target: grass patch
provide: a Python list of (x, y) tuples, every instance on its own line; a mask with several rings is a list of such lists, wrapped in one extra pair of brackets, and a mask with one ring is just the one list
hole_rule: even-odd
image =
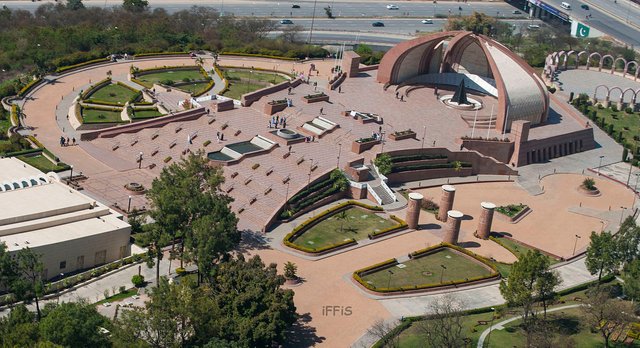
[[(136, 80), (142, 82), (143, 85), (148, 88), (152, 88), (154, 83), (155, 84), (169, 81), (173, 81), (175, 83), (184, 82), (188, 79), (189, 80), (203, 80), (207, 78), (206, 76), (202, 74), (199, 68), (193, 68), (195, 69), (177, 70), (170, 70), (157, 72), (141, 75), (136, 77)], [(182, 86), (175, 88), (182, 89)]]
[(124, 292), (111, 296), (106, 299), (101, 300), (95, 303), (97, 305), (101, 305), (101, 304), (109, 302), (109, 303), (123, 300), (124, 299), (131, 297), (137, 294), (138, 294), (138, 289), (132, 288), (130, 289), (129, 289)]
[(154, 109), (152, 110), (144, 110), (134, 111), (131, 116), (132, 119), (142, 119), (153, 118), (162, 116), (164, 115), (157, 110), (158, 109)]
[(307, 248), (315, 248), (317, 249), (343, 242), (344, 240), (352, 238), (356, 240), (366, 239), (369, 234), (395, 226), (398, 222), (378, 216), (374, 213), (355, 207), (344, 209), (345, 219), (343, 220), (339, 218), (343, 213), (339, 212), (331, 215), (321, 221), (303, 233), (291, 242), (295, 245)]
[(116, 84), (110, 84), (98, 89), (98, 90), (93, 93), (87, 101), (89, 103), (93, 100), (104, 101), (114, 103), (118, 103), (123, 105), (137, 94), (137, 93), (130, 89), (120, 85)]
[(18, 156), (18, 159), (32, 166), (45, 173), (53, 171), (54, 172), (58, 172), (66, 170), (70, 168), (67, 164), (61, 162), (57, 165), (50, 161), (49, 159), (42, 155), (35, 156)]
[(230, 81), (234, 81), (247, 80), (250, 82), (255, 81), (262, 82), (265, 84), (278, 84), (289, 80), (277, 73), (262, 72), (258, 71), (252, 71), (245, 69), (224, 69), (223, 72), (225, 78)]
[[(511, 252), (519, 259), (525, 254), (529, 251), (534, 251), (535, 249), (524, 245), (512, 239), (505, 238), (497, 234), (493, 234), (492, 237), (498, 240), (498, 244), (500, 244)], [(547, 255), (548, 260), (549, 258), (550, 266), (560, 262), (560, 260), (554, 258)]]
[(496, 211), (507, 216), (512, 217), (513, 217), (522, 211), (528, 206), (521, 203), (519, 204), (512, 204), (504, 206), (500, 206), (496, 208)]
[(184, 85), (176, 86), (173, 88), (179, 89), (185, 92), (192, 94), (202, 91), (209, 83), (207, 82), (199, 82), (197, 83), (191, 83)]
[(222, 94), (225, 96), (236, 100), (240, 100), (242, 95), (267, 87), (263, 84), (259, 84), (240, 81), (235, 82), (229, 82), (227, 90)]
[(121, 117), (121, 111), (104, 110), (100, 109), (86, 108), (82, 108), (83, 123), (120, 123), (124, 122)]
[(362, 280), (377, 288), (409, 288), (417, 285), (428, 284), (443, 284), (455, 281), (492, 275), (492, 271), (480, 263), (472, 260), (448, 248), (442, 248), (428, 255), (412, 259), (403, 263), (404, 269), (397, 266), (360, 276)]

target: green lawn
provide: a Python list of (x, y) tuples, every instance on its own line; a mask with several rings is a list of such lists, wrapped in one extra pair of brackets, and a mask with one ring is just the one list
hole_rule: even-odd
[(628, 114), (623, 111), (613, 111), (609, 108), (605, 109), (599, 109), (596, 107), (589, 107), (589, 110), (596, 110), (598, 119), (604, 117), (607, 124), (614, 124), (615, 139), (618, 140), (618, 134), (622, 130), (624, 140), (634, 145), (633, 136), (640, 136), (640, 127), (638, 126), (640, 123), (640, 113), (638, 112)]
[(196, 93), (201, 91), (210, 83), (208, 82), (201, 82), (199, 83), (190, 83), (185, 85), (175, 86), (175, 88), (179, 89), (188, 93)]
[(36, 156), (18, 156), (18, 160), (19, 159), (36, 168), (45, 173), (52, 171), (56, 172), (66, 170), (70, 167), (62, 162), (60, 164), (56, 165), (44, 156), (42, 155), (38, 155)]
[(521, 204), (509, 204), (511, 205), (501, 206), (497, 207), (496, 210), (497, 212), (501, 213), (510, 217), (513, 217), (519, 213), (527, 207), (527, 205)]
[(91, 102), (93, 100), (103, 101), (115, 103), (119, 103), (123, 105), (133, 97), (137, 93), (130, 89), (117, 84), (111, 84), (103, 87), (99, 89), (91, 95), (87, 102)]
[[(525, 254), (529, 251), (533, 251), (534, 249), (529, 247), (510, 239), (506, 238), (502, 238), (495, 234), (492, 235), (499, 239), (502, 244), (503, 244), (514, 253), (515, 256), (519, 259)], [(561, 261), (547, 255), (551, 266)]]
[(163, 116), (163, 114), (161, 113), (156, 109), (152, 110), (143, 110), (135, 111), (133, 115), (131, 115), (131, 118), (136, 119), (140, 119), (153, 118)]
[(86, 108), (82, 108), (83, 123), (119, 123), (124, 122), (121, 117), (121, 111), (116, 111), (96, 109)]
[(317, 249), (336, 244), (350, 238), (357, 240), (366, 239), (370, 233), (380, 231), (399, 224), (395, 221), (381, 217), (374, 213), (356, 207), (352, 207), (345, 210), (346, 215), (346, 219), (342, 220), (338, 218), (341, 213), (334, 214), (324, 219), (320, 222), (306, 231), (291, 243), (304, 247)]
[[(565, 335), (559, 343), (566, 344), (569, 340), (573, 340), (575, 347), (588, 348), (598, 348), (603, 347), (604, 343), (602, 336), (598, 333), (592, 333), (589, 326), (580, 321), (583, 315), (580, 308), (571, 308), (565, 310), (549, 313), (548, 318), (552, 321), (551, 325), (555, 328), (554, 333)], [(496, 330), (492, 332), (490, 340), (490, 345), (496, 347), (525, 347), (526, 338), (521, 328), (521, 319), (516, 321), (506, 324), (504, 330)], [(636, 340), (632, 345), (627, 345), (611, 340), (610, 347), (640, 347), (640, 343)]]
[(118, 293), (109, 297), (106, 299), (101, 300), (95, 303), (97, 305), (101, 305), (101, 304), (109, 302), (109, 303), (123, 300), (124, 299), (131, 297), (137, 294), (138, 294), (138, 289), (134, 288), (130, 289), (129, 289), (122, 293)]
[[(429, 255), (407, 261), (398, 266), (404, 265), (403, 269), (397, 266), (382, 270), (360, 277), (366, 282), (378, 288), (383, 288), (412, 287), (416, 285), (433, 284), (441, 284), (440, 280), (442, 276), (442, 283), (464, 280), (465, 279), (490, 275), (492, 271), (482, 264), (448, 248), (442, 248), (437, 251)], [(442, 269), (442, 265), (447, 268)]]
[(251, 70), (247, 69), (224, 69), (223, 74), (229, 81), (239, 80), (260, 81), (258, 82), (277, 84), (289, 80), (279, 74), (267, 72), (255, 71), (251, 72)]
[(225, 96), (236, 100), (240, 100), (242, 95), (248, 93), (261, 89), (266, 86), (263, 84), (250, 83), (243, 81), (231, 82), (230, 80), (227, 91), (222, 94)]
[(193, 80), (202, 80), (206, 78), (201, 72), (199, 68), (194, 67), (194, 69), (184, 70), (174, 70), (162, 71), (141, 75), (135, 78), (136, 80), (141, 81), (147, 88), (151, 88), (154, 83), (158, 83), (169, 80), (175, 82), (181, 82), (186, 79)]

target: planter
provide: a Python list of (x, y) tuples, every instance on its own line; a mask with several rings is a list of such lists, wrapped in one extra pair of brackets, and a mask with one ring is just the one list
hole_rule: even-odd
[(582, 194), (591, 197), (596, 197), (601, 196), (601, 192), (596, 188), (594, 190), (590, 190), (581, 185), (581, 186), (578, 187), (578, 191)]
[(380, 140), (370, 140), (368, 141), (361, 142), (355, 141), (352, 143), (351, 151), (357, 154), (359, 154), (372, 148), (376, 145), (380, 143)]
[(526, 206), (524, 209), (512, 217), (511, 217), (500, 212), (496, 210), (496, 214), (495, 215), (501, 220), (514, 224), (520, 221), (521, 220), (532, 211), (530, 207)]
[(416, 137), (416, 132), (409, 130), (407, 131), (397, 132), (389, 134), (389, 138), (394, 140), (396, 141), (413, 138), (415, 139)]
[(312, 103), (325, 101), (329, 101), (329, 96), (323, 93), (319, 94), (309, 95), (303, 97), (303, 101), (308, 104), (308, 103)]
[(286, 109), (287, 105), (288, 105), (286, 101), (282, 100), (280, 101), (272, 101), (265, 104), (264, 109), (264, 113), (268, 115), (272, 115), (275, 113), (280, 112)]
[(227, 100), (223, 101), (217, 101), (214, 105), (214, 111), (217, 112), (227, 111), (232, 110), (234, 109), (234, 105), (233, 100)]

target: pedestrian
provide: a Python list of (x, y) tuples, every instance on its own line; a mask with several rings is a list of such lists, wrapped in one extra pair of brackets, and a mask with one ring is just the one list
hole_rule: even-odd
[(338, 89), (338, 93), (341, 93), (341, 86), (339, 86)]
[(221, 133), (220, 138), (221, 141), (224, 141), (224, 135), (225, 134)]
[(191, 134), (188, 134), (187, 137), (188, 144), (192, 145), (190, 144), (192, 144), (192, 139)]
[(315, 136), (312, 136), (311, 141), (314, 142), (315, 142)]
[(288, 95), (291, 95), (292, 87), (289, 87), (288, 90)]
[(286, 128), (286, 121), (287, 120), (283, 121), (283, 128)]
[(433, 142), (433, 145), (431, 146), (435, 147), (436, 143), (435, 139)]
[(399, 92), (396, 92), (395, 96), (397, 100), (399, 97)]
[(292, 147), (292, 145), (289, 145), (288, 150), (289, 153), (291, 153)]
[(437, 97), (438, 93), (438, 88), (437, 85), (434, 89), (434, 95), (436, 95)]
[(70, 141), (69, 137), (67, 137), (66, 140), (66, 145), (68, 146)]
[(64, 147), (64, 138), (65, 137), (61, 136), (59, 141), (60, 143), (61, 148), (63, 145)]
[(75, 145), (76, 145), (76, 140), (74, 136), (72, 139), (72, 144)]
[(221, 140), (220, 139), (220, 134), (218, 131), (217, 137), (216, 135), (217, 141), (219, 144)]
[(404, 95), (401, 95), (400, 97), (400, 101), (403, 102), (404, 100)]
[(320, 110), (320, 115), (324, 114), (323, 113), (323, 107), (321, 107)]

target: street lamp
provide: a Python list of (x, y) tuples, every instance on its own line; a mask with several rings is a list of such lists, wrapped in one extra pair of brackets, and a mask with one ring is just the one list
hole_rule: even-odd
[(139, 152), (138, 158), (139, 168), (140, 169), (141, 169), (141, 165), (143, 160), (143, 152)]
[(440, 266), (442, 267), (441, 275), (440, 280), (440, 284), (444, 283), (443, 282), (443, 278), (444, 272), (446, 269), (446, 267), (445, 266), (441, 264)]
[(313, 9), (312, 18), (309, 35), (308, 42), (306, 43), (311, 43), (313, 31), (314, 24), (315, 18), (316, 6), (317, 0), (314, 0), (314, 4)]
[(389, 275), (388, 278), (387, 289), (389, 289), (390, 285), (391, 277), (394, 273), (393, 274), (392, 270), (388, 270)]
[(640, 177), (640, 173), (636, 173), (635, 176), (636, 176), (636, 180), (633, 193), (634, 193), (634, 198), (632, 206), (633, 209), (635, 206), (636, 199), (637, 195), (637, 191), (638, 179)]
[(621, 225), (623, 220), (624, 214), (627, 208), (622, 206), (620, 208), (622, 209), (621, 213), (620, 224)]
[(337, 158), (337, 167), (335, 168), (339, 169), (340, 160), (341, 152), (341, 143), (338, 144), (339, 148), (339, 152)]
[(599, 156), (599, 160), (600, 158), (599, 163), (598, 169), (597, 173), (599, 177), (600, 175), (600, 168), (602, 164), (602, 161), (605, 156), (604, 155), (600, 155), (602, 156)]
[(128, 202), (127, 213), (131, 213), (130, 212), (132, 197), (130, 194), (128, 197)]
[(423, 132), (422, 143), (421, 147), (423, 150), (424, 146), (424, 145), (426, 137), (426, 126), (427, 125), (423, 126)]
[(604, 231), (605, 223), (604, 221), (600, 221), (601, 225), (601, 233)]
[(575, 255), (578, 239), (582, 238), (580, 236), (576, 234), (575, 237), (576, 237), (573, 250), (573, 255)]
[(495, 309), (494, 307), (491, 307), (492, 313), (492, 317), (490, 326), (488, 335), (487, 336), (487, 340), (486, 347), (489, 347), (489, 343), (491, 334), (493, 328), (493, 324), (495, 317), (495, 313), (494, 315)]
[(312, 172), (313, 164), (313, 159), (310, 159), (310, 164), (308, 176), (308, 183), (307, 188), (310, 184), (310, 180)]

